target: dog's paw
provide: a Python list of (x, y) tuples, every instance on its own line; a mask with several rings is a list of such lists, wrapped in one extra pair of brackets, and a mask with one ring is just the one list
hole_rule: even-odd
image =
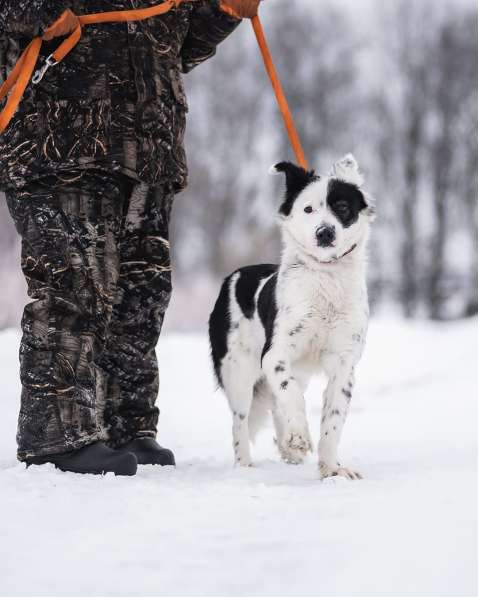
[(288, 434), (279, 447), (282, 459), (289, 464), (302, 464), (308, 451), (312, 451), (312, 445), (308, 434), (304, 434), (292, 432)]
[(235, 459), (235, 463), (234, 463), (236, 467), (240, 467), (245, 468), (254, 466), (253, 465), (252, 460), (248, 457), (242, 456), (244, 457), (236, 457)]
[(327, 463), (320, 461), (319, 464), (319, 470), (320, 478), (323, 479), (330, 477), (339, 476), (346, 478), (350, 480), (357, 480), (364, 479), (360, 473), (339, 465), (335, 466), (328, 465)]

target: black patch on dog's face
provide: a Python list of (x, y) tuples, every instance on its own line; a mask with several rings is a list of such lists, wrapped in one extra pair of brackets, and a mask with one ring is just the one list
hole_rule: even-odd
[(277, 272), (264, 285), (259, 294), (257, 307), (259, 316), (265, 331), (265, 342), (261, 357), (261, 364), (265, 354), (271, 349), (275, 321), (277, 314), (276, 292), (277, 280)]
[(290, 215), (294, 203), (299, 194), (310, 184), (315, 181), (319, 180), (320, 177), (316, 175), (314, 171), (308, 171), (290, 162), (282, 162), (275, 165), (276, 171), (285, 173), (286, 177), (286, 191), (284, 200), (279, 210), (282, 215), (286, 216)]
[(328, 186), (327, 197), (327, 204), (331, 210), (344, 227), (347, 228), (354, 224), (358, 220), (360, 212), (367, 207), (363, 193), (360, 190), (356, 185), (336, 179), (331, 179)]
[(245, 317), (249, 319), (253, 318), (255, 311), (255, 295), (260, 283), (264, 278), (268, 277), (277, 271), (278, 266), (270, 264), (263, 264), (259, 265), (244, 267), (239, 270), (240, 274), (237, 282), (235, 291), (236, 299)]

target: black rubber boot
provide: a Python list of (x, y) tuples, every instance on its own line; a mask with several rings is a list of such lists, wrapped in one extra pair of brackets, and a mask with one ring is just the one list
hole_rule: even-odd
[(112, 472), (116, 475), (120, 475), (131, 476), (136, 474), (138, 461), (132, 453), (125, 451), (120, 453), (108, 447), (103, 442), (99, 441), (76, 450), (60, 454), (54, 454), (30, 458), (26, 461), (27, 467), (31, 465), (40, 465), (48, 463), (54, 464), (56, 468), (66, 472), (71, 472), (85, 474), (104, 474)]
[(121, 448), (121, 451), (125, 451), (133, 453), (136, 457), (139, 464), (143, 465), (148, 464), (166, 466), (174, 466), (175, 462), (174, 453), (170, 450), (162, 447), (152, 438), (139, 438), (134, 440), (133, 440)]

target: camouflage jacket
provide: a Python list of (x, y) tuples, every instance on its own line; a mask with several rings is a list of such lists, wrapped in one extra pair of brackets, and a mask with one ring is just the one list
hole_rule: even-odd
[[(183, 4), (164, 15), (138, 22), (92, 25), (84, 27), (81, 41), (61, 63), (49, 69), (39, 85), (30, 85), (18, 110), (6, 131), (0, 137), (0, 189), (20, 188), (27, 182), (48, 174), (72, 173), (78, 169), (91, 168), (122, 172), (135, 179), (151, 185), (172, 183), (177, 191), (186, 186), (187, 170), (183, 144), (187, 106), (181, 75), (213, 55), (217, 45), (235, 29), (240, 21), (221, 12), (218, 7), (218, 0), (196, 0)], [(0, 79), (4, 78), (21, 51), (33, 36), (39, 35), (68, 7), (78, 14), (146, 7), (157, 4), (159, 0), (0, 0)], [(60, 44), (58, 39), (44, 42), (39, 64)]]

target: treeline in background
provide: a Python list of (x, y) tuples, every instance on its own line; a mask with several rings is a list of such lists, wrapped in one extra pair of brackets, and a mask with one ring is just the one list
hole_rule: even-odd
[[(361, 3), (312, 1), (266, 0), (261, 13), (269, 42), (301, 135), (309, 162), (320, 173), (329, 170), (332, 162), (351, 150), (357, 157), (376, 202), (378, 215), (370, 247), (370, 292), (375, 312), (394, 310), (408, 317), (424, 317), (440, 320), (471, 316), (478, 312), (478, 6), (466, 3), (408, 0), (367, 4), (367, 13), (361, 14)], [(203, 328), (222, 277), (236, 268), (249, 263), (276, 262), (281, 248), (276, 218), (282, 180), (267, 175), (270, 164), (287, 159), (294, 161), (250, 25), (246, 22), (219, 49), (217, 56), (186, 77), (190, 107), (187, 140), (191, 187), (177, 197), (173, 213), (172, 234), (175, 292), (167, 322), (169, 329)], [(20, 272), (18, 239), (2, 200), (0, 227), (0, 282), (5, 292), (0, 297), (0, 326), (18, 325), (25, 288)]]

